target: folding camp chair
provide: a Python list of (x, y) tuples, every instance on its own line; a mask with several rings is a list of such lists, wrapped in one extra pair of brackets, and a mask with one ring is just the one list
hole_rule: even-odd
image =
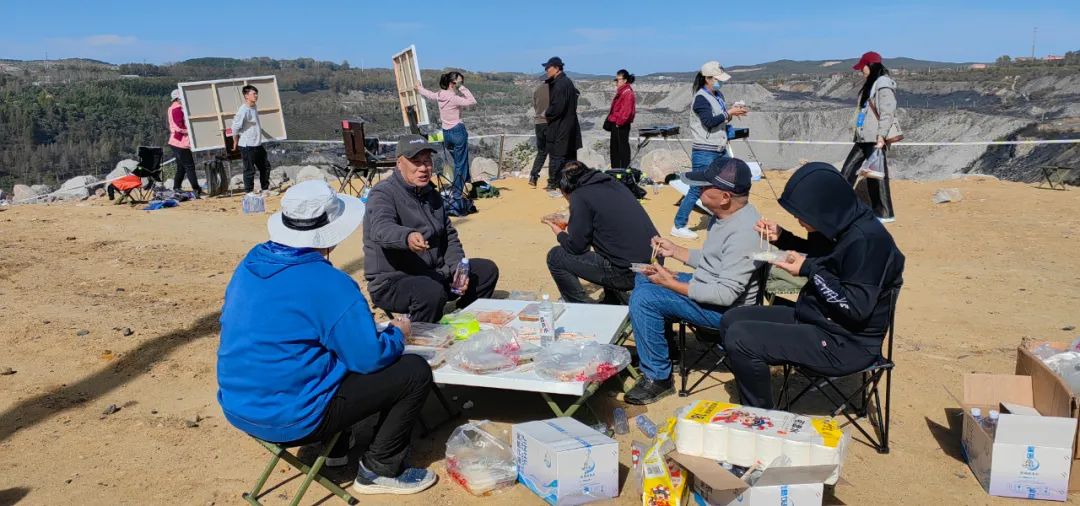
[(300, 461), (297, 457), (287, 451), (286, 447), (253, 437), (258, 442), (273, 455), (252, 490), (242, 494), (243, 499), (252, 505), (257, 506), (261, 505), (258, 499), (263, 487), (281, 459), (304, 474), (305, 478), (290, 503), (291, 506), (296, 506), (300, 501), (313, 481), (317, 482), (332, 493), (351, 505), (357, 504), (358, 500), (335, 483), (324, 476), (320, 473), (331, 450), (342, 433), (333, 435), (330, 440), (324, 443), (324, 447), (313, 464), (309, 466)]
[[(889, 290), (889, 303), (888, 322), (882, 346), (883, 353), (876, 362), (861, 370), (843, 376), (831, 376), (816, 372), (809, 368), (794, 364), (784, 364), (783, 369), (783, 382), (776, 404), (782, 410), (789, 411), (794, 403), (811, 391), (820, 392), (834, 407), (832, 416), (844, 415), (852, 425), (867, 438), (867, 442), (881, 454), (889, 453), (888, 441), (890, 424), (891, 376), (894, 366), (892, 358), (894, 338), (894, 323), (897, 300), (901, 286), (897, 285)], [(803, 376), (809, 383), (796, 395), (784, 402), (790, 380), (793, 375)], [(838, 380), (857, 375), (861, 376), (861, 385), (856, 389), (847, 395), (836, 385)], [(859, 424), (858, 419), (866, 416), (875, 433), (874, 437)], [(879, 392), (879, 385), (883, 377), (885, 381), (885, 402), (882, 408)]]
[[(377, 138), (366, 138), (364, 134), (364, 120), (342, 120), (342, 132), (345, 149), (345, 156), (348, 162), (347, 166), (331, 165), (331, 172), (338, 179), (340, 191), (360, 197), (364, 190), (373, 186), (378, 180), (381, 171), (395, 167), (396, 163), (395, 159), (379, 156), (379, 142)], [(359, 179), (359, 187), (353, 183), (353, 179)]]
[[(678, 393), (680, 397), (687, 397), (705, 378), (710, 377), (719, 367), (725, 363), (727, 356), (722, 346), (718, 329), (695, 324), (682, 320), (673, 322), (678, 328), (679, 370), (681, 385)], [(765, 302), (767, 281), (769, 276), (771, 264), (765, 262), (755, 270), (747, 286), (747, 290), (756, 284), (757, 290), (754, 305), (761, 305)], [(687, 326), (691, 329), (697, 339), (709, 343), (708, 348), (704, 351), (690, 364), (686, 365), (686, 332)], [(703, 375), (688, 389), (687, 386), (689, 371), (703, 360), (710, 356), (716, 360)]]
[(1074, 170), (1073, 168), (1061, 166), (1042, 166), (1040, 168), (1043, 178), (1037, 185), (1038, 188), (1047, 188), (1043, 183), (1047, 184), (1049, 189), (1062, 190), (1067, 190), (1067, 180)]
[[(111, 201), (117, 191), (121, 195), (115, 204), (122, 204), (126, 200), (133, 204), (139, 201), (147, 201), (152, 198), (155, 184), (162, 181), (161, 167), (163, 156), (163, 149), (159, 147), (139, 146), (138, 151), (139, 163), (129, 176), (122, 177), (110, 183), (107, 189), (108, 196)], [(148, 181), (144, 184), (141, 182), (144, 178)]]

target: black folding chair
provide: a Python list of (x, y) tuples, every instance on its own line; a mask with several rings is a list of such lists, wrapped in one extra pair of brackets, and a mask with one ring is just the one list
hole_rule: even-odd
[[(882, 347), (883, 354), (871, 365), (861, 370), (842, 376), (832, 376), (816, 372), (805, 366), (790, 364), (783, 365), (783, 382), (776, 404), (781, 410), (790, 411), (792, 405), (812, 391), (820, 392), (834, 407), (832, 417), (842, 415), (866, 438), (869, 444), (882, 454), (889, 453), (889, 442), (891, 386), (891, 376), (895, 365), (892, 359), (896, 305), (901, 285), (889, 289), (889, 303), (888, 322)], [(788, 401), (784, 402), (791, 376), (801, 376), (809, 383)], [(861, 383), (858, 388), (847, 394), (837, 385), (838, 381), (857, 375), (861, 376)], [(876, 434), (871, 435), (857, 420), (865, 416)], [(880, 381), (885, 378), (885, 402), (882, 408), (879, 392)]]
[[(395, 159), (378, 156), (379, 142), (377, 138), (366, 138), (364, 134), (364, 120), (342, 120), (342, 132), (345, 149), (345, 156), (348, 162), (347, 166), (331, 165), (331, 172), (339, 182), (340, 191), (360, 197), (365, 188), (370, 188), (377, 182), (380, 174), (385, 169), (395, 167), (396, 163)], [(354, 179), (359, 179), (359, 187), (353, 183)]]
[[(705, 378), (710, 377), (719, 367), (725, 363), (727, 356), (722, 346), (718, 329), (680, 320), (672, 322), (677, 328), (679, 355), (678, 362), (681, 385), (678, 393), (680, 397), (687, 397)], [(747, 287), (747, 292), (753, 286), (757, 285), (757, 292), (754, 305), (763, 305), (766, 295), (766, 288), (771, 264), (765, 262), (753, 272)], [(709, 342), (709, 346), (688, 366), (685, 359), (686, 351), (686, 330), (689, 327), (699, 341)], [(688, 389), (687, 384), (690, 370), (707, 357), (713, 357), (714, 361), (707, 371)], [(674, 333), (669, 324), (668, 328), (669, 334)]]

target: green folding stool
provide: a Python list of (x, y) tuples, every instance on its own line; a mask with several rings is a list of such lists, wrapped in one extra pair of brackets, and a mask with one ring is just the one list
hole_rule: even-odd
[(249, 492), (243, 493), (242, 497), (249, 503), (256, 506), (262, 506), (258, 499), (263, 487), (280, 460), (284, 460), (288, 464), (305, 474), (304, 480), (289, 505), (297, 506), (311, 484), (314, 480), (350, 505), (358, 504), (358, 500), (335, 483), (323, 476), (320, 472), (330, 451), (342, 433), (337, 433), (327, 441), (312, 466), (306, 465), (295, 456), (287, 451), (286, 447), (251, 436), (273, 455), (258, 480), (254, 488)]

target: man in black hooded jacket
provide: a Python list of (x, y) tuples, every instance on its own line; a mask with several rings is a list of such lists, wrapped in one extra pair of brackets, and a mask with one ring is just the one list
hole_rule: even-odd
[(761, 219), (754, 228), (767, 235), (771, 243), (789, 252), (786, 258), (773, 264), (780, 269), (810, 279), (799, 294), (795, 307), (759, 306), (734, 308), (726, 313), (719, 330), (745, 405), (772, 409), (770, 365), (795, 364), (832, 377), (851, 374), (871, 365), (879, 358), (888, 323), (891, 289), (901, 286), (905, 258), (890, 235), (868, 207), (858, 201), (851, 187), (832, 165), (816, 161), (798, 169), (787, 184), (778, 202), (809, 232), (806, 239), (798, 237), (775, 223)]
[(570, 79), (564, 72), (564, 65), (560, 57), (552, 57), (544, 64), (549, 90), (549, 102), (544, 114), (548, 124), (545, 136), (550, 157), (549, 164), (548, 190), (556, 189), (561, 177), (561, 173), (566, 162), (576, 160), (578, 149), (582, 147), (582, 136), (577, 114), (578, 99), (580, 94)]

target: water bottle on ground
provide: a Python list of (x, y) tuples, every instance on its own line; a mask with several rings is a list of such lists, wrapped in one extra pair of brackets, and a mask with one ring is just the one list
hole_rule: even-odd
[(651, 439), (656, 437), (657, 432), (657, 428), (654, 422), (649, 419), (646, 415), (642, 414), (635, 417), (635, 423), (641, 432), (649, 438)]
[(995, 410), (990, 410), (988, 417), (983, 419), (981, 423), (983, 427), (986, 431), (992, 440), (994, 438), (996, 431), (996, 427), (1000, 416), (999, 411)]
[(615, 407), (613, 414), (614, 421), (613, 422), (615, 432), (620, 435), (629, 433), (629, 428), (627, 415), (624, 409), (620, 407)]
[(459, 263), (455, 271), (451, 287), (451, 291), (455, 294), (462, 295), (466, 289), (469, 275), (469, 262), (468, 258), (463, 258)]
[(554, 308), (552, 303), (548, 294), (544, 294), (538, 310), (540, 329), (541, 346), (546, 347), (554, 343), (556, 339), (555, 330), (555, 325)]
[(977, 423), (982, 424), (982, 415), (981, 408), (973, 407), (969, 410), (971, 415)]

